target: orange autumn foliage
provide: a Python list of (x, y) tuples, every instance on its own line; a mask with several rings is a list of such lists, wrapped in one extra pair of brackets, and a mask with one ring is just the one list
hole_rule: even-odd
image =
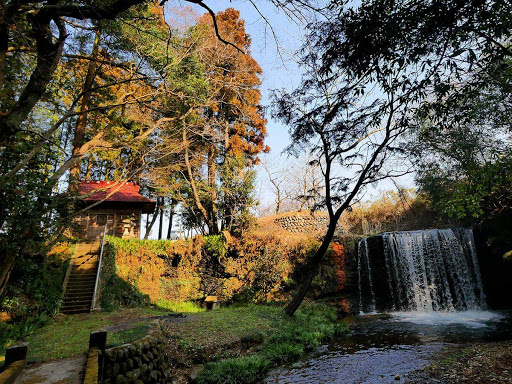
[(207, 66), (208, 77), (211, 88), (217, 90), (209, 105), (208, 117), (209, 125), (214, 127), (219, 131), (219, 135), (225, 140), (225, 151), (235, 156), (244, 154), (253, 162), (257, 162), (257, 155), (261, 152), (268, 152), (269, 148), (264, 143), (264, 139), (267, 134), (266, 124), (261, 105), (261, 94), (260, 90), (262, 69), (250, 54), (251, 37), (245, 32), (245, 21), (240, 19), (240, 12), (232, 8), (228, 8), (223, 12), (219, 12), (216, 17), (220, 35), (226, 40), (231, 42), (246, 53), (241, 53), (233, 47), (221, 42), (215, 34), (211, 17), (208, 13), (202, 17), (199, 22), (207, 27), (208, 39), (198, 54)]

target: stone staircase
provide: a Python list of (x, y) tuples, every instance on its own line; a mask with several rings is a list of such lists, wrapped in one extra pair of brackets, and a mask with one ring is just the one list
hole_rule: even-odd
[(65, 289), (65, 293), (61, 309), (61, 313), (66, 314), (85, 313), (90, 311), (93, 298), (97, 272), (100, 247), (100, 241), (96, 242), (84, 242), (77, 244), (71, 263), (70, 271)]

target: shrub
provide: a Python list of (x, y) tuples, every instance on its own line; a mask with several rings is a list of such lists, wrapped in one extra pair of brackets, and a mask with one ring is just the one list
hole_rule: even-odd
[(148, 296), (139, 291), (137, 287), (123, 279), (118, 274), (118, 267), (116, 263), (117, 245), (122, 247), (127, 244), (123, 242), (119, 242), (114, 238), (110, 236), (104, 246), (104, 250), (99, 289), (99, 303), (102, 308), (109, 311), (122, 306), (127, 307), (136, 307), (148, 304)]
[(11, 341), (21, 340), (31, 333), (45, 324), (59, 312), (62, 300), (62, 287), (65, 274), (69, 264), (69, 258), (71, 251), (69, 245), (54, 248), (53, 252), (48, 255), (24, 256), (18, 258), (11, 275), (10, 282), (0, 300), (0, 311), (8, 313), (12, 320), (7, 323), (0, 323), (0, 346), (4, 346)]
[(204, 247), (206, 251), (211, 255), (215, 257), (220, 261), (224, 258), (227, 252), (228, 248), (223, 235), (213, 235), (211, 236), (207, 236), (204, 238), (205, 242)]
[(174, 302), (166, 300), (158, 300), (155, 304), (157, 307), (170, 310), (174, 312), (196, 313), (205, 311), (205, 309), (200, 307), (199, 305), (193, 302)]
[(207, 364), (201, 372), (197, 380), (198, 384), (220, 383), (229, 384), (252, 383), (261, 380), (264, 376), (270, 365), (270, 363), (264, 356), (257, 355), (226, 359), (219, 362)]

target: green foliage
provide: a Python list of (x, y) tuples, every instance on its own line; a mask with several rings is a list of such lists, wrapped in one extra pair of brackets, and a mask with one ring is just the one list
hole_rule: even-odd
[(221, 169), (220, 175), (222, 182), (220, 190), (220, 204), (221, 218), (224, 228), (234, 235), (241, 235), (245, 231), (254, 226), (255, 222), (254, 214), (250, 211), (256, 206), (256, 201), (254, 195), (255, 189), (256, 171), (251, 167), (247, 167), (247, 160), (243, 155), (237, 156), (227, 156)]
[(492, 156), (485, 162), (460, 172), (455, 173), (450, 169), (442, 168), (440, 164), (434, 164), (429, 168), (424, 169), (417, 178), (422, 190), (428, 194), (432, 200), (435, 209), (442, 214), (457, 221), (471, 224), (504, 212), (512, 212), (512, 153), (504, 156)]
[(252, 355), (242, 357), (226, 359), (216, 363), (207, 364), (196, 381), (200, 384), (217, 383), (235, 384), (246, 383), (251, 383), (256, 382), (263, 378), (265, 374), (269, 369), (270, 363), (266, 358), (260, 355)]
[(12, 273), (11, 283), (6, 289), (0, 301), (0, 311), (7, 312), (13, 319), (9, 322), (0, 322), (0, 348), (13, 341), (22, 340), (37, 329), (44, 325), (59, 312), (62, 299), (62, 286), (69, 260), (64, 260), (58, 255), (50, 255), (46, 257), (39, 256), (35, 258), (31, 257), (18, 258)]
[(0, 349), (2, 349), (17, 341), (24, 340), (39, 329), (48, 324), (49, 320), (48, 316), (44, 314), (40, 314), (12, 322), (0, 322)]
[(162, 254), (169, 254), (173, 248), (173, 242), (166, 240), (153, 240), (131, 239), (124, 239), (117, 237), (110, 236), (106, 236), (105, 242), (111, 250), (111, 251), (116, 253), (120, 252), (127, 253), (136, 253), (143, 249), (149, 253)]
[(142, 338), (148, 334), (150, 327), (147, 323), (136, 324), (133, 328), (122, 330), (117, 332), (109, 333), (107, 340), (107, 348), (109, 348), (133, 342)]
[(287, 363), (295, 361), (306, 351), (311, 351), (322, 343), (331, 339), (335, 336), (347, 331), (347, 324), (338, 321), (334, 309), (321, 304), (315, 304), (306, 306), (290, 318), (280, 311), (272, 327), (272, 331), (265, 334), (262, 344), (256, 348), (256, 353), (246, 356), (238, 357), (207, 363), (197, 378), (197, 382), (203, 384), (212, 383), (256, 383), (263, 379), (266, 372), (271, 368), (283, 362)]
[(204, 237), (205, 243), (204, 247), (206, 251), (211, 255), (217, 258), (220, 262), (226, 255), (228, 248), (223, 235), (211, 235)]

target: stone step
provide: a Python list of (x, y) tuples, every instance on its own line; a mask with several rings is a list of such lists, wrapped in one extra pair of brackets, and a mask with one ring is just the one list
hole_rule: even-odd
[(62, 313), (69, 314), (89, 312), (93, 297), (98, 268), (100, 246), (99, 242), (82, 242), (76, 245), (74, 256), (71, 262), (72, 263), (61, 310)]
[(79, 314), (84, 313), (89, 313), (91, 308), (87, 309), (83, 308), (85, 309), (66, 310), (61, 310), (61, 313), (67, 315)]
[(71, 273), (69, 277), (71, 279), (76, 278), (74, 279), (87, 278), (95, 278), (97, 274), (97, 270), (93, 270), (89, 271), (82, 271), (74, 273)]
[(73, 268), (83, 266), (97, 266), (98, 262), (98, 260), (90, 260), (92, 261), (77, 262), (72, 264), (72, 266)]
[(70, 287), (79, 285), (90, 286), (94, 286), (95, 282), (95, 279), (93, 278), (90, 279), (82, 278), (80, 279), (69, 280), (67, 286)]
[(87, 277), (89, 276), (86, 276), (82, 277), (76, 277), (68, 280), (68, 285), (70, 284), (72, 285), (73, 283), (82, 284), (86, 284), (91, 282), (95, 282), (95, 276)]
[(91, 299), (87, 299), (89, 300), (71, 300), (63, 303), (61, 309), (70, 309), (86, 307), (91, 305)]
[(64, 296), (63, 303), (65, 303), (69, 301), (82, 300), (92, 300), (93, 294), (94, 293), (85, 292), (81, 293), (75, 293)]
[(93, 287), (92, 283), (91, 285), (81, 286), (72, 286), (66, 291), (69, 292), (91, 292)]
[(69, 280), (78, 280), (95, 279), (96, 277), (96, 273), (82, 273), (80, 274), (76, 273), (70, 275)]
[(88, 307), (82, 307), (78, 308), (75, 308), (61, 309), (61, 312), (66, 314), (77, 313), (85, 313), (90, 312), (91, 309)]

